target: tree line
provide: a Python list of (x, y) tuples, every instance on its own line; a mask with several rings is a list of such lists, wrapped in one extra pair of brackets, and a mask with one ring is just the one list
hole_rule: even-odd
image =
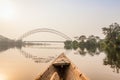
[(86, 48), (87, 49), (95, 47), (100, 47), (105, 49), (106, 48), (108, 47), (117, 48), (115, 49), (120, 48), (120, 28), (119, 24), (115, 23), (111, 24), (111, 25), (107, 27), (103, 27), (102, 29), (103, 33), (105, 36), (105, 38), (104, 39), (100, 39), (100, 37), (98, 36), (91, 35), (88, 37), (87, 37), (84, 35), (73, 37), (76, 39), (72, 41), (68, 41), (70, 40), (64, 42), (66, 50), (67, 49), (71, 49), (71, 48), (75, 49), (79, 48), (83, 49)]

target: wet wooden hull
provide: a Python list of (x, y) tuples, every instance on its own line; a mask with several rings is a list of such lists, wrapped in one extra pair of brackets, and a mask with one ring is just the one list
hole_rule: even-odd
[(53, 62), (45, 72), (35, 80), (89, 80), (84, 74), (80, 72), (76, 66), (63, 54), (59, 55), (61, 56), (57, 56), (59, 57), (55, 59), (57, 60), (53, 61)]

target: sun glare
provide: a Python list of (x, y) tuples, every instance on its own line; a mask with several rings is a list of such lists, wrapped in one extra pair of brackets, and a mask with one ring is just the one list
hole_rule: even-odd
[(0, 74), (0, 80), (6, 80), (6, 76), (2, 74)]
[(9, 1), (11, 0), (1, 0), (0, 3), (0, 18), (6, 20), (12, 19), (14, 15), (14, 9), (13, 4)]

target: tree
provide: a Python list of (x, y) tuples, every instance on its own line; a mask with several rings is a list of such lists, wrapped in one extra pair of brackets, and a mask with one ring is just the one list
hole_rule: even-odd
[(79, 46), (83, 51), (85, 47), (85, 42), (86, 36), (85, 35), (81, 35), (79, 38)]
[(72, 45), (73, 49), (77, 49), (78, 47), (78, 43), (75, 39), (72, 43)]
[(64, 45), (65, 49), (72, 49), (72, 41), (67, 40), (67, 41), (64, 42), (64, 44), (65, 46)]
[(86, 37), (85, 35), (81, 35), (79, 38), (80, 41), (83, 42), (85, 42), (83, 41), (87, 38)]
[(89, 36), (85, 44), (86, 46), (87, 51), (90, 53), (95, 53), (97, 48), (97, 46), (96, 37), (94, 35), (90, 35), (92, 36)]
[(106, 27), (102, 28), (103, 32), (106, 37), (105, 36), (106, 42), (106, 43), (112, 45), (116, 44), (116, 41), (119, 39), (120, 35), (120, 28), (119, 24), (115, 23), (113, 24), (112, 24), (108, 27)]

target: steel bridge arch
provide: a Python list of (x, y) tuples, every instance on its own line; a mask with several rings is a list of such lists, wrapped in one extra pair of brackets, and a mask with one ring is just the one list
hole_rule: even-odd
[(25, 38), (26, 37), (39, 32), (49, 32), (60, 36), (66, 39), (67, 40), (72, 40), (72, 39), (63, 33), (53, 29), (43, 28), (37, 28), (39, 29), (35, 29), (27, 32), (23, 34), (23, 35), (18, 38), (18, 40), (21, 40)]

